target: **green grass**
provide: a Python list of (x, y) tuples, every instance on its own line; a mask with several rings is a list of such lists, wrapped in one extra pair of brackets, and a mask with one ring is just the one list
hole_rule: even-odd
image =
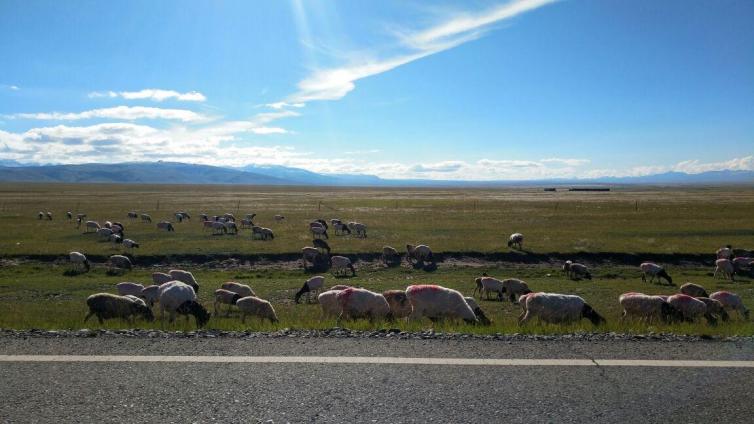
[[(596, 331), (630, 333), (669, 332), (684, 334), (737, 335), (754, 335), (754, 324), (737, 318), (712, 328), (704, 323), (669, 325), (649, 325), (637, 323), (621, 323), (617, 295), (627, 291), (641, 291), (647, 293), (672, 293), (676, 288), (643, 283), (633, 267), (611, 266), (597, 269), (593, 281), (570, 281), (550, 267), (521, 265), (513, 267), (487, 267), (481, 268), (442, 266), (433, 274), (404, 267), (390, 269), (374, 266), (364, 267), (354, 279), (336, 279), (328, 275), (327, 285), (347, 284), (365, 287), (377, 291), (405, 287), (411, 284), (434, 283), (457, 289), (468, 295), (473, 291), (473, 278), (485, 272), (498, 277), (516, 276), (526, 280), (534, 290), (575, 294), (582, 296), (609, 321)], [(109, 320), (102, 327), (94, 318), (85, 325), (82, 321), (86, 313), (85, 299), (90, 294), (103, 291), (114, 292), (116, 283), (122, 281), (150, 282), (150, 273), (158, 269), (137, 269), (123, 276), (109, 276), (100, 266), (88, 273), (75, 276), (64, 276), (67, 266), (46, 263), (27, 263), (18, 265), (7, 265), (0, 268), (0, 328), (29, 329), (128, 328), (129, 324), (118, 320)], [(239, 268), (227, 270), (193, 268), (194, 273), (202, 286), (199, 296), (203, 304), (212, 310), (211, 292), (225, 281), (240, 281), (251, 285), (259, 296), (271, 301), (281, 321), (275, 325), (248, 318), (246, 325), (241, 324), (236, 312), (229, 316), (213, 316), (208, 325), (211, 329), (267, 331), (283, 328), (302, 329), (330, 328), (336, 325), (335, 319), (322, 319), (318, 304), (293, 304), (292, 297), (307, 277), (299, 270), (264, 269), (260, 270)], [(391, 323), (380, 322), (373, 325), (366, 321), (347, 322), (342, 325), (352, 329), (395, 328), (410, 331), (432, 328), (439, 332), (498, 333), (530, 333), (545, 334), (596, 330), (586, 321), (573, 325), (559, 326), (534, 323), (520, 328), (516, 323), (520, 306), (492, 301), (482, 301), (482, 307), (495, 324), (489, 327), (472, 326), (450, 322), (433, 326), (428, 320), (412, 322), (399, 321)], [(713, 291), (723, 289), (738, 292), (750, 307), (754, 305), (754, 282), (749, 279), (733, 283), (711, 278), (708, 268), (677, 267), (669, 270), (678, 282), (693, 281)], [(163, 328), (167, 330), (194, 330), (193, 319), (189, 325), (181, 318), (174, 325), (136, 321), (139, 328)]]

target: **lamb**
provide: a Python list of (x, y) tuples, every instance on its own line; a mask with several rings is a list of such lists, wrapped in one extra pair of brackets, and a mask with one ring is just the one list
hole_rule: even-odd
[(519, 320), (519, 325), (523, 325), (533, 318), (538, 317), (541, 321), (554, 324), (560, 324), (576, 322), (583, 318), (587, 319), (595, 326), (605, 323), (605, 319), (599, 314), (579, 296), (550, 293), (536, 293), (527, 296), (525, 300), (526, 304), (526, 311), (522, 319)]
[(279, 321), (276, 315), (275, 311), (270, 302), (253, 296), (248, 296), (240, 299), (236, 302), (236, 306), (241, 310), (241, 322), (244, 323), (246, 315), (251, 315), (256, 316), (263, 320), (265, 319), (269, 319), (271, 323), (275, 323)]
[(716, 265), (713, 277), (717, 277), (718, 273), (722, 274), (723, 279), (730, 279), (731, 281), (735, 281), (735, 275), (733, 263), (728, 259), (718, 259), (715, 262)]
[(174, 232), (175, 231), (173, 226), (171, 222), (167, 221), (162, 221), (156, 224), (157, 228), (163, 230), (170, 232)]
[(111, 270), (131, 270), (133, 265), (131, 261), (128, 257), (121, 255), (113, 255), (109, 258), (109, 262), (111, 266)]
[(732, 259), (733, 255), (732, 245), (728, 245), (726, 246), (721, 248), (716, 251), (716, 258), (719, 259)]
[(515, 233), (510, 235), (508, 242), (508, 247), (510, 248), (515, 245), (518, 250), (522, 250), (523, 249), (523, 245), (524, 237), (521, 233)]
[(412, 310), (411, 305), (404, 290), (387, 290), (382, 293), (382, 295), (386, 300), (390, 308), (393, 317), (398, 319), (408, 317)]
[(390, 306), (385, 298), (382, 294), (372, 292), (366, 289), (352, 288), (348, 288), (337, 293), (336, 297), (341, 308), (341, 312), (337, 320), (346, 319), (357, 319), (364, 318), (372, 321), (376, 319), (382, 319), (393, 320)]
[(689, 322), (694, 322), (700, 317), (704, 316), (710, 325), (714, 325), (717, 321), (707, 309), (706, 304), (702, 301), (690, 296), (683, 294), (676, 294), (668, 297), (667, 302), (681, 311), (684, 319)]
[(486, 326), (491, 325), (491, 322), (477, 303), (473, 297), (464, 297), (464, 299), (473, 311), (476, 317), (480, 324)]
[(131, 249), (140, 247), (139, 243), (138, 243), (131, 239), (123, 239), (122, 242), (123, 245), (127, 248)]
[(411, 285), (406, 290), (406, 294), (412, 307), (412, 311), (409, 317), (410, 320), (419, 319), (425, 316), (434, 321), (445, 319), (461, 319), (470, 324), (476, 324), (478, 321), (474, 312), (464, 298), (461, 293), (455, 290), (435, 285)]
[(85, 255), (81, 253), (76, 251), (69, 252), (69, 259), (75, 272), (76, 270), (77, 272), (79, 268), (83, 266), (86, 273), (91, 269), (91, 265), (89, 261)]
[(221, 285), (221, 288), (238, 294), (242, 297), (252, 296), (256, 296), (254, 292), (250, 286), (236, 282), (226, 282)]
[(216, 289), (215, 292), (214, 313), (218, 316), (218, 306), (221, 304), (225, 304), (229, 305), (226, 315), (230, 315), (230, 306), (235, 305), (238, 300), (242, 297), (238, 293), (223, 289)]
[(352, 227), (352, 231), (355, 233), (356, 237), (365, 238), (367, 238), (367, 228), (365, 224), (360, 223), (356, 222)]
[(346, 257), (342, 256), (331, 256), (329, 260), (333, 275), (347, 275), (349, 269), (351, 271), (351, 275), (355, 277), (356, 275), (355, 269), (350, 259)]
[(189, 285), (179, 281), (171, 281), (160, 286), (160, 293), (159, 297), (161, 316), (161, 320), (166, 309), (169, 313), (169, 322), (173, 323), (176, 314), (186, 315), (188, 320), (188, 315), (194, 315), (197, 327), (203, 327), (209, 320), (211, 315), (207, 311), (197, 300), (196, 294), (193, 288)]
[(396, 260), (396, 258), (400, 258), (398, 251), (394, 248), (390, 246), (383, 246), (382, 250), (381, 261), (386, 265)]
[(416, 246), (409, 244), (406, 245), (407, 254), (407, 258), (408, 263), (412, 265), (419, 262), (423, 263), (427, 261), (434, 263), (434, 257), (431, 249), (426, 245), (418, 245)]
[(318, 293), (324, 286), (325, 277), (321, 276), (315, 276), (310, 278), (306, 281), (301, 289), (295, 294), (294, 301), (298, 304), (302, 295), (307, 294), (307, 303), (311, 302), (310, 301), (310, 292)]
[(479, 289), (479, 299), (482, 299), (483, 294), (487, 294), (487, 298), (489, 301), (489, 293), (496, 293), (499, 300), (502, 300), (504, 293), (503, 282), (499, 280), (492, 277), (484, 276), (476, 279), (476, 287), (474, 293)]
[(152, 274), (152, 279), (153, 283), (157, 285), (161, 285), (171, 281), (175, 280), (172, 276), (166, 273), (159, 272), (155, 272), (153, 273)]
[(503, 290), (503, 294), (507, 293), (511, 302), (512, 303), (516, 304), (516, 298), (521, 296), (525, 294), (532, 293), (527, 284), (527, 283), (520, 279), (510, 278), (502, 281)]
[(199, 291), (199, 285), (193, 274), (191, 272), (182, 270), (170, 270), (168, 273), (172, 278), (174, 280), (180, 281), (191, 286), (196, 293), (200, 292)]
[(733, 310), (737, 311), (739, 315), (748, 320), (750, 316), (750, 312), (744, 305), (740, 296), (734, 293), (726, 291), (719, 291), (711, 294), (708, 298), (716, 300), (721, 303), (722, 307), (728, 310)]
[(91, 232), (96, 232), (101, 228), (99, 224), (95, 221), (86, 221), (85, 226), (85, 232), (89, 233), (91, 229), (93, 231)]
[(589, 271), (588, 267), (580, 263), (575, 263), (571, 262), (569, 265), (567, 273), (568, 273), (568, 277), (572, 279), (583, 278), (590, 280), (592, 279), (592, 275)]
[(320, 293), (317, 298), (319, 303), (322, 310), (323, 318), (332, 317), (338, 317), (341, 311), (341, 307), (337, 299), (337, 294), (342, 290), (331, 290), (333, 289)]
[(141, 217), (141, 221), (144, 222), (151, 223), (152, 221), (151, 216), (147, 214), (143, 213), (139, 216)]
[(667, 273), (664, 268), (654, 263), (646, 262), (639, 265), (642, 272), (642, 281), (646, 282), (647, 274), (650, 278), (650, 283), (652, 283), (657, 276), (658, 281), (662, 278), (666, 279), (669, 285), (673, 285), (671, 277)]
[(326, 254), (330, 255), (331, 249), (329, 245), (326, 241), (325, 241), (321, 239), (313, 239), (312, 242), (313, 246), (318, 249), (326, 251)]
[(720, 317), (724, 321), (729, 321), (729, 316), (722, 303), (717, 300), (706, 297), (699, 297), (695, 299), (697, 299), (705, 303), (707, 308), (707, 312), (713, 316)]
[(660, 319), (666, 322), (681, 321), (683, 318), (681, 311), (668, 303), (659, 296), (653, 296), (637, 293), (625, 293), (619, 296), (619, 302), (623, 309), (622, 320), (631, 317), (635, 317), (641, 320), (650, 321), (656, 319)]
[(696, 284), (690, 283), (684, 283), (680, 288), (680, 293), (699, 298), (700, 297), (705, 297), (705, 298), (709, 297), (705, 289), (701, 286)]
[(90, 312), (85, 316), (84, 323), (92, 316), (96, 316), (101, 325), (106, 319), (117, 318), (121, 318), (128, 321), (133, 324), (135, 315), (139, 315), (149, 322), (154, 321), (154, 316), (151, 310), (146, 306), (127, 297), (115, 295), (108, 293), (97, 293), (88, 297), (86, 302)]

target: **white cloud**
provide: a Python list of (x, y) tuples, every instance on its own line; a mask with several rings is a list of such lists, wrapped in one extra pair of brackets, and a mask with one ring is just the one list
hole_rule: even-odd
[(693, 174), (711, 171), (726, 170), (754, 170), (754, 156), (745, 156), (747, 157), (735, 158), (727, 161), (707, 163), (703, 163), (698, 160), (689, 160), (680, 162), (671, 168), (675, 171)]
[(563, 165), (576, 167), (577, 166), (582, 166), (590, 163), (590, 160), (586, 159), (562, 158), (547, 158), (545, 159), (541, 159), (540, 162), (544, 163), (559, 164)]
[(264, 104), (264, 106), (274, 109), (278, 110), (283, 109), (288, 107), (297, 108), (303, 108), (305, 105), (305, 103), (289, 103), (282, 101), (279, 102)]
[(13, 119), (52, 120), (59, 120), (63, 121), (89, 119), (99, 118), (108, 119), (133, 120), (144, 119), (154, 119), (177, 120), (185, 122), (195, 122), (205, 120), (208, 118), (189, 110), (181, 109), (167, 109), (151, 107), (133, 106), (135, 107), (123, 106), (116, 107), (97, 109), (74, 113), (63, 113), (59, 112), (41, 113), (19, 113), (7, 116), (8, 118)]
[(17, 91), (21, 89), (17, 86), (16, 85), (0, 84), (0, 88), (2, 88), (7, 89), (13, 91)]
[(174, 99), (180, 101), (202, 102), (206, 100), (206, 98), (201, 92), (193, 91), (182, 93), (173, 90), (155, 89), (143, 89), (139, 91), (125, 91), (117, 92), (113, 91), (99, 92), (93, 92), (89, 93), (89, 98), (99, 98), (104, 97), (115, 98), (119, 97), (130, 100), (139, 99), (146, 99), (161, 102), (168, 99)]

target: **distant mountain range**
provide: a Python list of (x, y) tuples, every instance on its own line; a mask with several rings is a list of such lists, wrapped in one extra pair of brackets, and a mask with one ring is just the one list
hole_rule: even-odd
[(107, 183), (205, 184), (289, 185), (341, 186), (408, 187), (475, 187), (569, 185), (693, 185), (754, 184), (754, 171), (714, 171), (695, 174), (673, 172), (637, 177), (606, 177), (591, 179), (550, 179), (519, 181), (473, 181), (406, 179), (384, 179), (373, 175), (321, 174), (298, 168), (273, 165), (249, 165), (238, 168), (231, 168), (171, 162), (140, 162), (111, 164), (45, 165), (29, 166), (6, 160), (0, 162), (0, 181), (13, 182)]

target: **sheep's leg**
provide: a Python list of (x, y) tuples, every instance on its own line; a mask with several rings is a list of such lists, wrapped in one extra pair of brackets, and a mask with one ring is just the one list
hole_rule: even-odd
[(84, 322), (87, 322), (90, 317), (95, 313), (90, 311), (86, 316), (84, 320)]
[(531, 314), (529, 310), (527, 310), (522, 319), (519, 319), (518, 325), (521, 326), (522, 326), (528, 322), (531, 318), (532, 315)]

